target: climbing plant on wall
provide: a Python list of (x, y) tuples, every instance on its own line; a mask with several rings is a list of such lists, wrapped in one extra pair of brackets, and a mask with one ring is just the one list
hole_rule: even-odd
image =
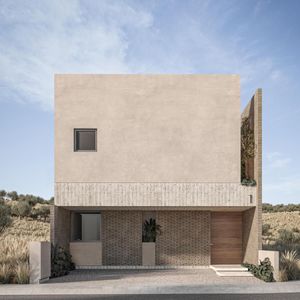
[(254, 131), (251, 127), (249, 117), (245, 117), (242, 119), (241, 130), (241, 181), (243, 184), (250, 185), (254, 185), (256, 184), (254, 178), (251, 178), (251, 176), (247, 167), (247, 163), (250, 159), (254, 158), (256, 153), (256, 149), (254, 135)]

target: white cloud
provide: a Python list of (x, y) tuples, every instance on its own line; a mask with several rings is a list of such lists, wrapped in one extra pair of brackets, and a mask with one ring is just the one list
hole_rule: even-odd
[(152, 16), (147, 12), (133, 8), (121, 1), (116, 6), (113, 1), (101, 1), (92, 3), (93, 7), (87, 5), (82, 6), (80, 1), (26, 1), (22, 2), (2, 1), (0, 12), (0, 46), (0, 91), (2, 96), (19, 101), (37, 103), (45, 109), (51, 109), (53, 104), (53, 73), (127, 73), (129, 69), (125, 60), (128, 42), (124, 33), (124, 27), (133, 28), (145, 28), (152, 25)]
[[(17, 2), (5, 0), (1, 2), (0, 9), (0, 89), (1, 97), (19, 101), (36, 103), (47, 109), (51, 109), (53, 104), (53, 73), (130, 73), (134, 72), (145, 73), (235, 73), (241, 75), (242, 89), (242, 98), (250, 98), (252, 91), (267, 78), (277, 79), (281, 72), (274, 65), (272, 58), (261, 54), (260, 49), (260, 41), (247, 39), (248, 24), (240, 25), (232, 32), (223, 32), (226, 25), (234, 19), (239, 11), (239, 2), (218, 2), (202, 1), (197, 4), (197, 11), (182, 12), (178, 10), (176, 19), (156, 20), (149, 7), (160, 6), (159, 2), (150, 4), (131, 1), (59, 1), (27, 1)], [(166, 9), (163, 5), (160, 9)]]
[(271, 152), (266, 155), (268, 163), (271, 168), (281, 168), (285, 167), (291, 162), (291, 158), (285, 157), (280, 153), (278, 152)]

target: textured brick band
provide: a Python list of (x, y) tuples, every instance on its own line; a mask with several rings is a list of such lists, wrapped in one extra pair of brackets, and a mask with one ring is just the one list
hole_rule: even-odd
[(55, 183), (55, 204), (62, 206), (107, 206), (111, 207), (118, 206), (164, 207), (168, 206), (179, 207), (216, 206), (238, 206), (253, 207), (256, 203), (256, 187), (251, 187), (243, 186), (238, 183)]

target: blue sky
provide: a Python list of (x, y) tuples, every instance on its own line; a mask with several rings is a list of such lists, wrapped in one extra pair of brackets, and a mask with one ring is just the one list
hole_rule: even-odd
[(48, 198), (53, 195), (53, 73), (238, 73), (241, 77), (241, 95), (243, 108), (257, 87), (263, 88), (263, 201), (274, 203), (300, 203), (300, 164), (299, 160), (300, 140), (300, 95), (299, 91), (300, 65), (300, 21), (299, 17), (300, 0), (263, 0), (253, 1), (228, 0), (194, 1), (188, 0), (158, 1), (18, 1), (0, 0), (0, 189), (16, 190), (20, 193), (31, 193)]

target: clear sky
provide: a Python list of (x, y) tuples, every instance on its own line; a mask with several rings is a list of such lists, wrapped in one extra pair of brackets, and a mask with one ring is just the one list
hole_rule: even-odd
[(300, 203), (300, 92), (299, 88), (300, 68), (300, 0), (234, 0), (214, 0), (208, 1), (190, 0), (84, 1), (18, 1), (0, 0), (0, 189), (15, 190), (21, 193), (31, 193), (48, 198), (53, 195), (54, 168), (53, 155), (53, 73), (236, 73), (241, 75), (242, 109), (258, 87), (263, 88), (263, 201), (273, 203)]

